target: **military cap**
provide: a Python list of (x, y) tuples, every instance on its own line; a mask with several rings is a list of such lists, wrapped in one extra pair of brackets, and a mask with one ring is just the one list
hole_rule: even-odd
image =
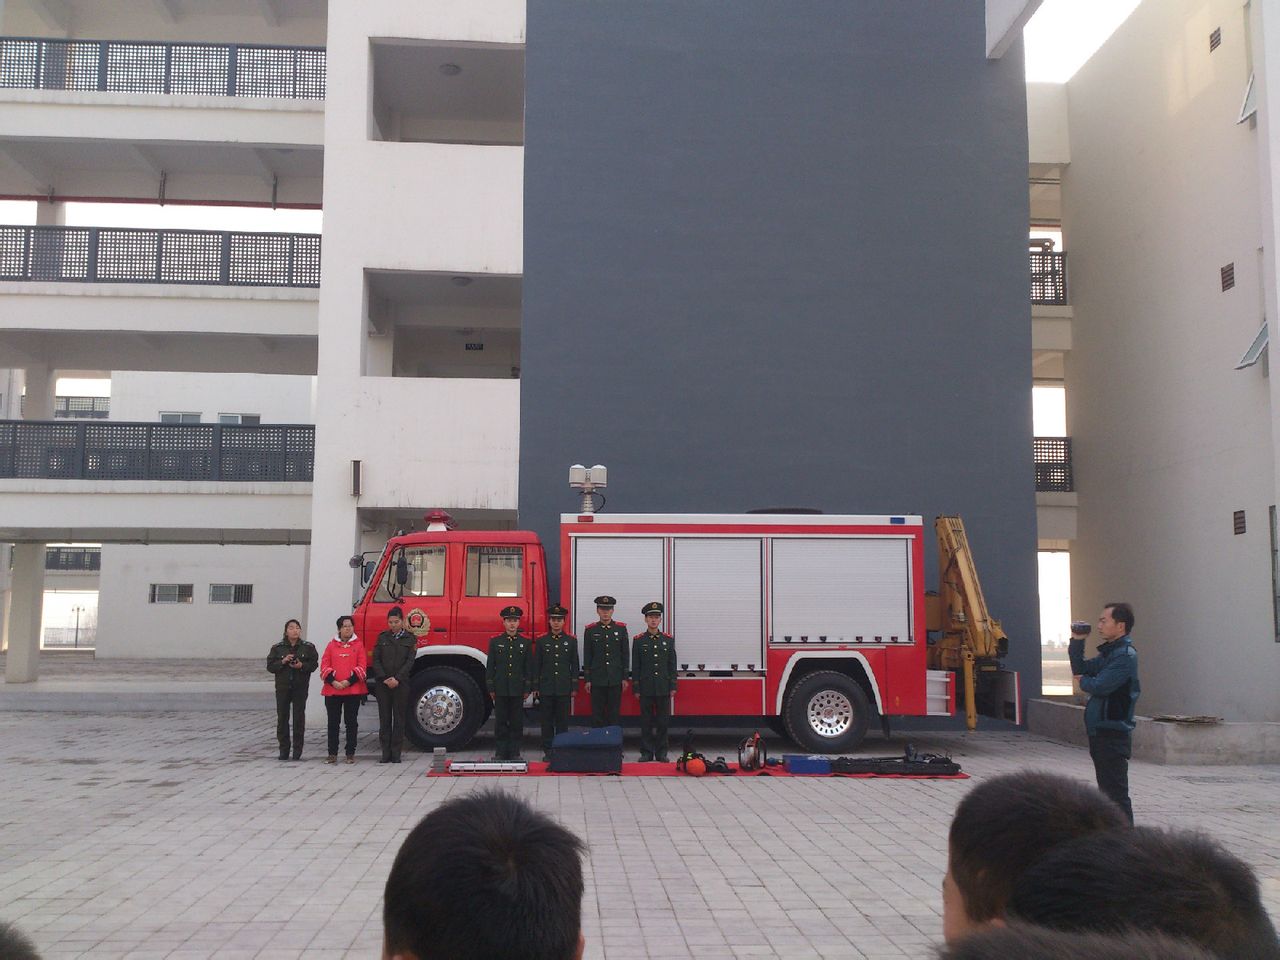
[(549, 607), (547, 611), (548, 617), (567, 617), (567, 609), (563, 606), (559, 604), (554, 604)]
[(514, 605), (513, 605), (502, 608), (500, 616), (504, 619), (513, 618), (520, 618), (523, 616), (523, 612), (521, 608)]
[(643, 616), (647, 616), (651, 614), (662, 614), (664, 610), (663, 604), (659, 602), (655, 601), (647, 604), (642, 608), (641, 612)]
[(616, 600), (614, 597), (607, 595), (596, 596), (594, 603), (598, 607), (606, 607), (613, 608), (616, 604)]

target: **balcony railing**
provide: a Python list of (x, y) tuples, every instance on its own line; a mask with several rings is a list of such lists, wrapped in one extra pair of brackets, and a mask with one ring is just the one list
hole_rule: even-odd
[(1033, 441), (1034, 447), (1035, 487), (1037, 492), (1074, 492), (1074, 485), (1072, 466), (1072, 446), (1070, 437), (1035, 437)]
[(1033, 304), (1046, 305), (1068, 305), (1067, 295), (1066, 253), (1032, 248), (1030, 252), (1031, 298)]
[(68, 572), (95, 572), (101, 570), (101, 547), (47, 547), (46, 553), (45, 571)]
[(100, 41), (6, 37), (0, 38), (0, 87), (26, 89), (306, 99), (325, 98), (326, 50), (318, 47), (136, 41)]
[(0, 478), (215, 481), (232, 482), (308, 482), (313, 479), (314, 425), (241, 425), (42, 421), (0, 421)]
[[(84, 396), (56, 396), (55, 400), (54, 417), (60, 419), (105, 419), (109, 417), (110, 397)], [(20, 399), (20, 411), (25, 414), (27, 397), (24, 393)]]
[(319, 287), (321, 235), (317, 234), (251, 233), (194, 230), (88, 227), (0, 226), (0, 280), (37, 281), (191, 284), (253, 286)]

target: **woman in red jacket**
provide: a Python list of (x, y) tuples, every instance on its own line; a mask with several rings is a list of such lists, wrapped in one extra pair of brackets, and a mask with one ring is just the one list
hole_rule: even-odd
[(327, 645), (321, 660), (320, 671), (323, 680), (322, 693), (325, 699), (328, 721), (328, 754), (325, 763), (336, 763), (337, 756), (340, 717), (346, 729), (345, 763), (354, 763), (358, 710), (368, 690), (365, 680), (367, 669), (367, 656), (364, 645), (354, 634), (354, 622), (350, 615), (342, 615), (336, 621), (338, 633)]

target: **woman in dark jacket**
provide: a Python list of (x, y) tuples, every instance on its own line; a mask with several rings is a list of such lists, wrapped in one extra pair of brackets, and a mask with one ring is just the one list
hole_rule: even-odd
[(285, 624), (282, 638), (270, 649), (267, 659), (267, 670), (275, 675), (275, 684), (277, 711), (277, 737), (279, 745), (279, 760), (289, 760), (290, 740), (290, 711), (293, 716), (292, 758), (300, 761), (303, 747), (305, 726), (305, 707), (308, 694), (310, 674), (319, 666), (319, 656), (315, 646), (301, 638), (301, 623), (295, 619), (289, 619)]

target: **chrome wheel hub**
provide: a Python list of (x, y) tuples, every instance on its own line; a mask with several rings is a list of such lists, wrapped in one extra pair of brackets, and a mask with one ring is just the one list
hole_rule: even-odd
[(807, 714), (811, 730), (819, 736), (825, 738), (836, 738), (847, 732), (853, 724), (853, 705), (847, 696), (835, 690), (824, 690), (817, 693), (810, 699), (807, 710)]
[(455, 730), (461, 722), (463, 714), (463, 701), (456, 689), (446, 686), (433, 686), (425, 691), (416, 703), (416, 716), (421, 726), (427, 733), (437, 736), (445, 735)]

